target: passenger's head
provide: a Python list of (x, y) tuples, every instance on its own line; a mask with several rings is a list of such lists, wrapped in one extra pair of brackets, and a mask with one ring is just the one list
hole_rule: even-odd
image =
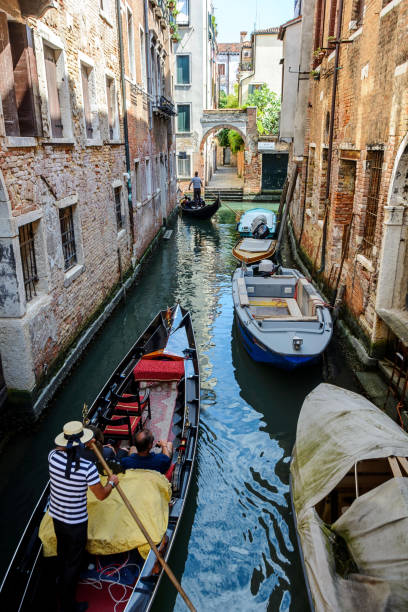
[(196, 171), (195, 174), (196, 177), (198, 177), (198, 171)]
[(148, 451), (153, 447), (154, 437), (151, 431), (147, 429), (143, 429), (135, 435), (135, 445), (138, 452), (144, 452)]

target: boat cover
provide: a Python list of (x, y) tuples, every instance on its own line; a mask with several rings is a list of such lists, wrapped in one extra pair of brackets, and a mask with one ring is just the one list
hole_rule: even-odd
[(244, 251), (253, 252), (267, 252), (270, 248), (273, 240), (267, 239), (263, 239), (245, 238), (239, 245), (240, 250)]
[[(384, 413), (361, 395), (327, 384), (321, 384), (307, 396), (299, 417), (296, 440), (291, 467), (293, 500), (297, 518), (297, 525), (313, 600), (316, 610), (350, 611), (354, 609), (375, 611), (380, 610), (408, 610), (408, 593), (405, 585), (408, 566), (408, 539), (406, 535), (408, 524), (408, 478), (392, 479), (356, 499), (331, 528), (323, 523), (313, 507), (327, 496), (358, 461), (391, 456), (408, 456), (408, 435)], [(360, 573), (342, 578), (336, 571), (332, 543), (336, 533), (344, 538)]]
[[(145, 538), (121, 498), (117, 490), (113, 490), (109, 497), (102, 501), (98, 500), (91, 491), (88, 491), (88, 536), (87, 549), (90, 554), (103, 555), (125, 552), (137, 548), (142, 556), (146, 558), (150, 548)], [(120, 485), (154, 542), (159, 545), (164, 535), (168, 524), (168, 505), (171, 498), (171, 486), (166, 477), (156, 471), (139, 469), (135, 470), (127, 470), (125, 474), (119, 474)], [(39, 536), (43, 544), (44, 557), (56, 556), (56, 538), (52, 520), (47, 511), (42, 520), (39, 532)]]

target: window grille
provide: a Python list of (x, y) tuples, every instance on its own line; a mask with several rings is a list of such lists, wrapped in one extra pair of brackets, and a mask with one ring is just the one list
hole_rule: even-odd
[(383, 156), (383, 151), (373, 151), (368, 154), (367, 163), (369, 178), (365, 223), (363, 239), (363, 254), (367, 257), (371, 256), (374, 243), (379, 201), (379, 195), (381, 183), (381, 179)]
[(25, 293), (27, 302), (31, 300), (37, 295), (36, 290), (36, 284), (38, 281), (38, 277), (34, 244), (34, 234), (32, 223), (19, 227), (19, 237), (21, 258), (22, 264)]
[(115, 207), (116, 218), (117, 224), (117, 228), (118, 230), (122, 229), (123, 225), (123, 221), (121, 207), (121, 187), (116, 187), (115, 189), (114, 187)]
[(77, 258), (75, 240), (72, 207), (67, 207), (59, 210), (60, 223), (62, 242), (65, 270), (68, 270), (74, 266), (77, 262)]

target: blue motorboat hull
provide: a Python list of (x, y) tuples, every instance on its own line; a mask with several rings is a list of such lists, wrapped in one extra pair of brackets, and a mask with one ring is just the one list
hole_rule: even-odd
[(270, 364), (285, 370), (293, 370), (301, 366), (310, 365), (318, 361), (321, 354), (308, 356), (306, 355), (286, 355), (278, 353), (266, 348), (262, 348), (251, 333), (243, 327), (237, 316), (237, 323), (243, 342), (245, 348), (250, 357), (255, 361)]

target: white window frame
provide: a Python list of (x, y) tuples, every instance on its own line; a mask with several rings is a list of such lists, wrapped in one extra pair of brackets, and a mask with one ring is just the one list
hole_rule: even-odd
[[(135, 51), (135, 38), (134, 34), (135, 32), (134, 25), (133, 12), (129, 6), (130, 5), (126, 5), (126, 23), (127, 39), (128, 51), (129, 73), (129, 77), (134, 84), (136, 81), (136, 74)], [(131, 24), (131, 28), (129, 30), (129, 23)]]
[(141, 203), (143, 199), (142, 178), (141, 167), (141, 163), (139, 157), (133, 160), (134, 166), (133, 172), (134, 174), (134, 187), (133, 192), (135, 196), (137, 203)]
[(176, 111), (180, 105), (187, 106), (191, 107), (190, 108), (190, 129), (187, 131), (179, 131), (178, 128), (178, 121), (176, 116), (176, 134), (178, 134), (183, 135), (192, 133), (192, 103), (190, 102), (177, 102), (176, 105)]
[(145, 160), (145, 176), (146, 194), (146, 198), (144, 199), (148, 200), (152, 198), (153, 194), (152, 168), (152, 165), (150, 157), (146, 157)]
[[(72, 121), (72, 117), (68, 82), (67, 63), (66, 54), (62, 40), (50, 29), (39, 20), (33, 33), (34, 45), (37, 61), (37, 67), (39, 88), (42, 110), (42, 124), (44, 136), (49, 138), (49, 141), (55, 141), (61, 143), (74, 143)], [(60, 99), (61, 120), (63, 128), (63, 137), (53, 137), (48, 99), (48, 89), (45, 65), (44, 44), (60, 52), (57, 62), (57, 74), (59, 83)]]
[[(113, 195), (113, 204), (114, 224), (117, 231), (117, 237), (119, 238), (126, 230), (127, 224), (127, 220), (125, 212), (124, 201), (124, 197), (125, 199), (124, 193), (125, 193), (123, 184), (120, 179), (116, 179), (111, 182), (112, 191)], [(120, 228), (117, 227), (116, 206), (115, 193), (115, 189), (120, 188), (120, 207), (122, 227)]]
[(114, 75), (111, 71), (105, 70), (104, 77), (105, 75), (105, 89), (106, 109), (108, 109), (108, 97), (107, 80), (110, 79), (113, 83), (114, 94), (113, 95), (114, 100), (113, 101), (114, 123), (113, 128), (113, 139), (110, 138), (109, 128), (108, 111), (106, 112), (107, 120), (107, 139), (111, 142), (118, 142), (120, 139), (119, 109), (118, 103), (117, 86), (116, 79)]
[(179, 7), (180, 2), (178, 0), (177, 3), (177, 10), (180, 11), (178, 15), (176, 17), (176, 24), (182, 27), (188, 27), (190, 24), (190, 11), (191, 9), (190, 4), (190, 0), (183, 0), (183, 2), (187, 2), (187, 20), (181, 21), (179, 20), (182, 19), (178, 16), (182, 14), (180, 10)]
[[(59, 210), (68, 207), (72, 207), (72, 211), (74, 231), (75, 245), (77, 262), (73, 267), (65, 271), (64, 272), (64, 287), (68, 287), (84, 270), (84, 254), (82, 234), (78, 203), (78, 195), (75, 194), (54, 202), (57, 209), (58, 221), (58, 228), (60, 224), (59, 215)], [(64, 269), (64, 259), (62, 245), (62, 241), (60, 242), (61, 252), (61, 263), (63, 271)]]
[(141, 84), (144, 90), (147, 91), (147, 67), (146, 44), (146, 40), (145, 33), (142, 27), (139, 25), (140, 45), (140, 53), (141, 75)]
[(89, 71), (88, 83), (89, 85), (89, 98), (92, 121), (92, 138), (88, 138), (86, 134), (86, 121), (85, 112), (83, 112), (83, 126), (87, 145), (101, 145), (101, 139), (99, 121), (99, 117), (97, 99), (95, 64), (93, 60), (79, 51), (78, 53), (79, 75), (79, 85), (81, 92), (81, 100), (84, 101), (81, 73), (82, 65), (86, 67)]
[[(192, 156), (190, 152), (186, 152), (186, 158), (182, 159), (177, 156), (177, 178), (182, 179), (191, 179), (191, 168)], [(189, 172), (184, 174), (180, 173), (179, 172), (179, 161), (185, 162), (189, 161)]]
[[(192, 61), (191, 63), (192, 56), (191, 58), (191, 53), (177, 53), (176, 56), (176, 86), (189, 86), (192, 84), (191, 81), (192, 74), (191, 65)], [(187, 83), (182, 83), (178, 82), (178, 73), (177, 58), (179, 57), (183, 57), (186, 56), (189, 58), (189, 79)]]

